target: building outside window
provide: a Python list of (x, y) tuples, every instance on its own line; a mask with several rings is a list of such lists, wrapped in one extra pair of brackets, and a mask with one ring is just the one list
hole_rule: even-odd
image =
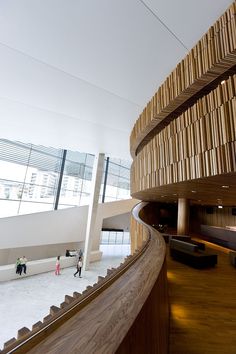
[[(94, 160), (94, 155), (72, 151), (66, 151), (63, 175), (60, 191), (58, 191), (59, 180), (62, 169), (63, 154), (65, 150), (11, 141), (0, 138), (0, 217), (6, 217), (44, 211), (54, 210), (56, 197), (59, 192), (59, 198), (58, 209), (60, 209), (89, 204), (93, 166)], [(101, 201), (103, 192), (105, 191), (104, 200), (106, 202), (122, 199), (126, 199), (130, 197), (129, 182), (130, 162), (124, 161), (117, 159), (109, 159), (106, 182), (106, 187), (104, 191), (105, 169), (104, 172), (100, 200)]]
[(83, 153), (77, 152), (67, 151), (65, 164), (59, 202), (58, 209), (66, 208), (70, 206), (78, 206), (85, 205), (89, 204), (89, 201), (91, 188), (92, 172), (94, 160), (94, 155)]
[[(104, 181), (105, 183), (105, 191), (104, 202), (116, 201), (117, 200), (130, 199), (130, 172), (131, 162), (129, 161), (118, 159), (113, 158), (109, 158), (107, 163), (107, 159), (106, 157), (104, 165), (103, 182), (101, 186), (100, 195), (100, 201), (102, 201), (102, 196), (104, 192)], [(105, 179), (106, 166), (107, 168), (107, 179)]]

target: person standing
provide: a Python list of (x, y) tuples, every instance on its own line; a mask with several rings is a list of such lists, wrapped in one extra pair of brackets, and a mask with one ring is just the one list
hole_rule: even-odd
[(78, 251), (77, 249), (76, 259), (78, 263), (79, 259), (80, 257), (82, 260), (83, 252), (80, 248)]
[(56, 264), (55, 275), (60, 275), (60, 256), (58, 256), (57, 259)]
[(76, 274), (79, 273), (79, 277), (81, 278), (81, 272), (83, 264), (82, 260), (82, 256), (81, 258), (80, 256), (77, 264), (77, 270), (74, 274), (74, 277), (76, 277)]
[(27, 259), (24, 255), (21, 259), (20, 257), (20, 263), (21, 265), (20, 276), (22, 271), (23, 271), (25, 275), (26, 273), (26, 268), (27, 270), (26, 262), (27, 264)]

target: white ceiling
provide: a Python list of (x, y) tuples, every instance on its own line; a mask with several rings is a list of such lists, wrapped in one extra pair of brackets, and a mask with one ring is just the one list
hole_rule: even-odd
[(226, 9), (232, 1), (223, 0), (92, 0), (0, 0), (0, 112), (1, 138), (6, 138), (50, 146), (72, 149), (89, 152), (104, 152), (115, 157), (129, 158), (129, 135), (135, 121), (147, 102), (167, 76), (211, 25)]

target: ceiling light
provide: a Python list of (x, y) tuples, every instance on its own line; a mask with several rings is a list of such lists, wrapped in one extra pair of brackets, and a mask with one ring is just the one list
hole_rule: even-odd
[(224, 84), (225, 82), (225, 80), (221, 81), (221, 84)]
[(221, 205), (219, 205), (218, 208), (221, 209), (224, 207)]
[(230, 187), (227, 185), (223, 185), (222, 188), (228, 189)]
[(194, 190), (190, 191), (193, 193), (197, 193), (198, 192)]

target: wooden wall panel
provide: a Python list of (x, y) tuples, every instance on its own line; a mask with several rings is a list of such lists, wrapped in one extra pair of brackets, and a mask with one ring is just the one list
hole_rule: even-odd
[(202, 207), (197, 209), (197, 214), (196, 216), (199, 222), (199, 224), (201, 224), (220, 227), (232, 226), (236, 226), (236, 216), (232, 214), (232, 208), (230, 207), (224, 207), (223, 209), (219, 209), (216, 207), (214, 207), (213, 212), (212, 214), (208, 214), (205, 207)]
[(131, 215), (130, 229), (131, 249), (131, 254), (134, 254), (136, 250), (141, 249), (141, 248), (146, 241), (148, 240), (149, 235), (148, 230), (145, 226), (141, 224), (132, 216)]
[[(158, 125), (168, 125), (169, 121), (172, 120), (170, 114), (176, 110), (202, 89), (229, 69), (233, 67), (236, 62), (236, 4), (235, 0), (228, 9), (200, 40), (196, 45), (178, 65), (161, 86), (147, 105), (136, 122), (132, 131), (130, 138), (130, 147), (132, 156), (134, 157), (137, 149), (141, 142), (143, 142), (148, 134)], [(230, 91), (227, 87), (224, 91), (213, 94), (206, 107), (204, 100), (201, 109), (206, 113), (210, 111), (215, 105), (214, 101), (222, 99), (225, 101), (229, 99)], [(168, 118), (168, 123), (163, 121)]]
[(236, 172), (236, 151), (235, 147), (236, 133), (236, 75), (235, 73), (208, 94), (199, 99), (190, 107), (147, 143), (134, 159), (131, 171), (131, 193), (135, 198), (135, 193), (165, 185), (206, 177)]
[(141, 310), (133, 325), (130, 329), (123, 341), (116, 352), (116, 354), (142, 354), (146, 353), (151, 354), (161, 354), (168, 353), (169, 343), (169, 321), (168, 290), (166, 278), (167, 277), (166, 260), (157, 280), (147, 300)]

